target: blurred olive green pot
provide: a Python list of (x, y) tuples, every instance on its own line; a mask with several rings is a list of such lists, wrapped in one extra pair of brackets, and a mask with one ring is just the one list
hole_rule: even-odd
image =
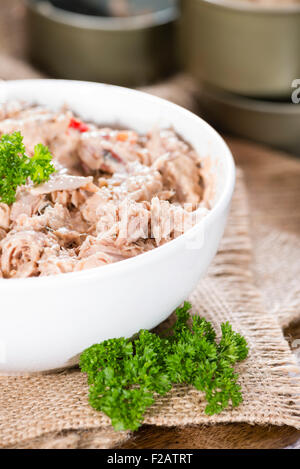
[(300, 156), (300, 104), (294, 104), (291, 102), (273, 102), (247, 98), (239, 96), (226, 92), (222, 92), (206, 85), (202, 87), (200, 99), (202, 113), (204, 117), (220, 130), (235, 135), (281, 149), (296, 155)]
[(221, 89), (248, 96), (265, 97), (287, 97), (291, 95), (291, 84), (294, 79), (300, 77), (300, 5), (279, 5), (275, 7), (259, 5), (243, 0), (182, 0), (181, 40), (183, 48), (182, 57), (187, 67), (194, 77)]
[(178, 12), (176, 8), (172, 7), (146, 15), (125, 18), (95, 17), (69, 12), (56, 8), (47, 1), (39, 0), (27, 0), (27, 16), (29, 51), (31, 60), (52, 76), (59, 78), (97, 81), (126, 86), (139, 86), (161, 78), (172, 72), (176, 66), (174, 42), (174, 31)]

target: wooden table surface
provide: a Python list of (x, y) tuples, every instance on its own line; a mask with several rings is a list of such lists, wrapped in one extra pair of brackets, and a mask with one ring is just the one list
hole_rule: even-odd
[[(261, 427), (244, 424), (232, 424), (228, 425), (201, 426), (184, 428), (164, 428), (145, 426), (130, 440), (122, 448), (134, 448), (173, 449), (186, 448), (190, 449), (203, 448), (245, 448), (295, 448), (300, 449), (300, 432), (287, 426), (279, 427)], [(22, 0), (0, 0), (0, 53), (4, 53), (9, 56), (24, 60), (26, 45), (24, 29), (24, 6)], [(237, 163), (244, 168), (247, 177), (255, 168), (255, 157), (247, 158), (252, 147), (247, 144), (240, 144), (237, 148), (237, 143), (232, 141), (233, 148), (240, 151), (235, 152)], [(18, 67), (17, 63), (14, 72), (17, 78), (30, 77), (31, 68)], [(294, 325), (287, 330), (286, 334), (295, 339), (300, 338), (300, 323)], [(268, 159), (272, 165), (272, 151), (268, 149)], [(4, 75), (7, 70), (2, 70), (2, 78), (9, 78)], [(249, 182), (249, 189), (251, 192), (251, 176)], [(298, 163), (300, 169), (300, 159)]]

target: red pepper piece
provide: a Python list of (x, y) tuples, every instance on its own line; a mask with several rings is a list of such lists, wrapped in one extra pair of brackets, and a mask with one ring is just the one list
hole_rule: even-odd
[(82, 133), (89, 131), (89, 127), (84, 123), (80, 121), (73, 118), (70, 120), (69, 127), (69, 128), (73, 128), (73, 129), (77, 130)]

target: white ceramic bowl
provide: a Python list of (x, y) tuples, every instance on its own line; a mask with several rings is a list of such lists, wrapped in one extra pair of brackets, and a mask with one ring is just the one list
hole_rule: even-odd
[(134, 258), (91, 270), (48, 277), (22, 279), (0, 280), (0, 374), (11, 374), (56, 369), (74, 364), (79, 354), (90, 345), (113, 337), (130, 336), (142, 328), (151, 329), (165, 319), (181, 302), (187, 298), (209, 266), (216, 252), (223, 233), (234, 187), (235, 173), (232, 155), (222, 138), (204, 121), (183, 108), (166, 101), (140, 92), (112, 86), (92, 83), (54, 80), (28, 80), (9, 82), (2, 86), (1, 93), (6, 100), (19, 99), (47, 105), (51, 108), (57, 108), (63, 104), (67, 104), (84, 119), (106, 124), (120, 125), (135, 129), (140, 132), (146, 132), (156, 126), (163, 128), (173, 127), (186, 140), (191, 143), (202, 157), (210, 160), (209, 168), (215, 179), (215, 192), (212, 211), (188, 232), (163, 246)]

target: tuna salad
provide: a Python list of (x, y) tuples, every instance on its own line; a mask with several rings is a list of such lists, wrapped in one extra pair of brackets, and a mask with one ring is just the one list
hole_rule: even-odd
[(21, 132), (27, 155), (32, 159), (35, 146), (41, 143), (49, 148), (55, 170), (48, 181), (38, 185), (29, 180), (17, 188), (13, 204), (0, 203), (0, 277), (7, 279), (25, 277), (47, 276), (99, 267), (135, 256), (157, 247), (181, 235), (207, 214), (209, 207), (206, 201), (206, 187), (204, 173), (200, 158), (192, 147), (184, 141), (171, 129), (151, 129), (147, 135), (141, 135), (133, 130), (115, 129), (84, 122), (67, 109), (54, 112), (43, 107), (20, 103), (10, 103), (0, 106), (0, 136)]

